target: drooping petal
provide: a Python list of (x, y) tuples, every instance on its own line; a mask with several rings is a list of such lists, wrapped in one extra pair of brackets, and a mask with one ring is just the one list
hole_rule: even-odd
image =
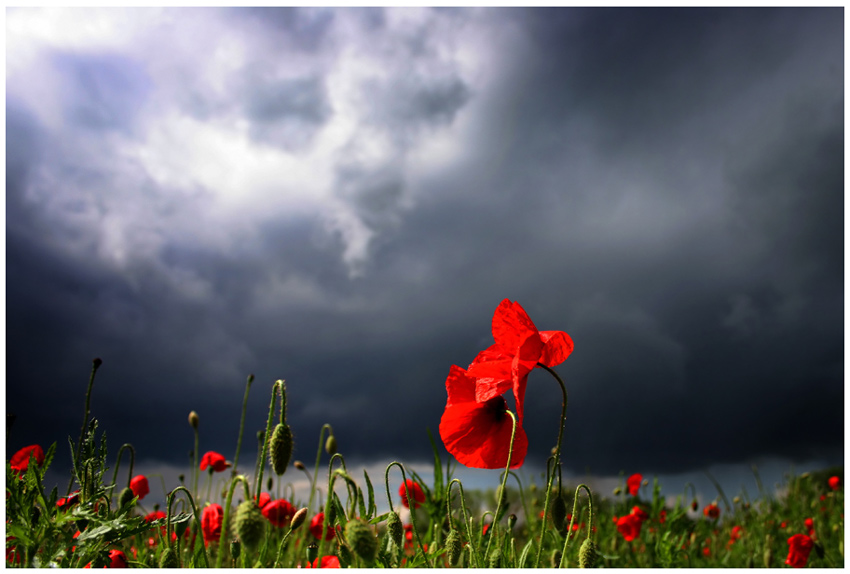
[(17, 471), (20, 476), (27, 470), (31, 452), (37, 465), (40, 466), (43, 464), (45, 456), (42, 447), (36, 444), (25, 447), (15, 453), (10, 460), (10, 465), (12, 469)]
[(475, 402), (476, 382), (475, 378), (470, 376), (464, 369), (455, 365), (452, 365), (446, 381), (446, 388), (448, 396), (448, 400), (447, 405), (459, 404)]
[(502, 395), (512, 387), (512, 367), (514, 356), (500, 351), (497, 345), (493, 345), (478, 354), (473, 362), (469, 367), (467, 372), (469, 376), (475, 379), (475, 400), (479, 402), (485, 402), (493, 397)]
[[(448, 451), (463, 465), (474, 468), (503, 468), (508, 461), (508, 457), (512, 425), (511, 419), (504, 411), (504, 399), (497, 397), (485, 403), (468, 403), (447, 405), (440, 423), (440, 435)], [(511, 459), (511, 468), (519, 467), (523, 463), (527, 450), (527, 437), (521, 426), (517, 426), (513, 452)], [(501, 406), (496, 405), (497, 401), (501, 401)]]
[(570, 336), (566, 333), (562, 331), (541, 331), (539, 334), (544, 346), (540, 357), (539, 362), (551, 368), (560, 364), (567, 359), (573, 350), (573, 342)]
[(538, 334), (538, 330), (525, 311), (519, 303), (504, 299), (496, 309), (492, 322), (492, 332), (495, 342), (504, 353), (514, 354), (531, 334)]

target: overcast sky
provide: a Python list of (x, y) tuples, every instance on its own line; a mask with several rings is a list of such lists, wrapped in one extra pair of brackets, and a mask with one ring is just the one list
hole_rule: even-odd
[[(200, 450), (234, 455), (246, 377), (254, 373), (242, 456), (254, 457), (257, 430), (265, 426), (272, 382), (287, 379), (289, 421), (296, 438), (295, 458), (314, 461), (320, 426), (330, 422), (347, 460), (427, 462), (446, 401), (445, 381), (452, 363), (465, 367), (492, 342), (491, 317), (502, 298), (520, 302), (540, 330), (564, 330), (575, 342), (575, 352), (557, 369), (570, 391), (563, 464), (570, 473), (681, 473), (772, 458), (793, 463), (844, 464), (844, 9), (216, 9), (8, 9), (6, 15), (6, 411), (17, 415), (7, 449), (58, 442), (57, 470), (70, 465), (66, 437), (79, 435), (91, 360), (102, 357), (91, 406), (114, 452), (126, 441), (136, 446), (137, 464), (187, 466), (194, 439), (186, 418), (191, 409), (200, 413)], [(540, 468), (556, 439), (561, 398), (556, 381), (539, 369), (530, 375), (525, 408), (529, 468)]]

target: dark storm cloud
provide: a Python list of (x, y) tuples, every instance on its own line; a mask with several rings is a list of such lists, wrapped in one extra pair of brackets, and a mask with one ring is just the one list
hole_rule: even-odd
[[(113, 445), (133, 441), (140, 455), (183, 465), (193, 440), (185, 417), (192, 408), (202, 416), (202, 449), (234, 449), (245, 376), (255, 373), (243, 453), (255, 449), (251, 436), (265, 423), (271, 382), (287, 379), (288, 416), (296, 437), (295, 457), (310, 461), (320, 425), (331, 422), (347, 458), (428, 460), (427, 427), (436, 435), (445, 400), (444, 380), (452, 363), (465, 367), (492, 341), (489, 322), (502, 298), (520, 301), (540, 329), (565, 329), (575, 340), (576, 352), (558, 369), (569, 389), (565, 461), (572, 472), (676, 472), (771, 454), (799, 461), (821, 456), (840, 461), (843, 444), (843, 29), (835, 10), (558, 10), (448, 11), (434, 24), (395, 29), (384, 11), (355, 12), (367, 53), (385, 64), (380, 75), (353, 83), (362, 123), (331, 157), (331, 193), (373, 236), (353, 278), (344, 235), (328, 234), (321, 215), (251, 220), (252, 234), (238, 235), (227, 249), (194, 236), (193, 217), (213, 201), (208, 189), (190, 195), (136, 175), (132, 164), (95, 187), (105, 193), (132, 179), (140, 217), (164, 216), (153, 240), (139, 228), (122, 267), (102, 255), (103, 218), (84, 226), (69, 224), (34, 198), (50, 198), (39, 170), (58, 165), (68, 175), (74, 162), (45, 125), (18, 99), (7, 105), (7, 192), (7, 410), (19, 414), (10, 445), (59, 442), (76, 433), (91, 357), (104, 357), (92, 404)], [(319, 73), (283, 79), (245, 63), (227, 76), (249, 80), (232, 96), (209, 96), (208, 113), (224, 110), (248, 119), (255, 139), (304, 154), (337, 113), (327, 81), (343, 11), (262, 10), (239, 14), (250, 30), (272, 30), (255, 41), (316, 56)], [(118, 121), (131, 115), (148, 88), (142, 74), (117, 72), (111, 55), (103, 65), (68, 63), (69, 77), (81, 78), (67, 113), (76, 123), (97, 115), (72, 112), (106, 94), (128, 97), (106, 104), (102, 117)], [(555, 442), (561, 391), (545, 372), (534, 371), (525, 397), (530, 466), (543, 460)], [(464, 68), (441, 54), (440, 34), (477, 20), (498, 67), (485, 94)], [(414, 171), (417, 147), (431, 135), (463, 124), (465, 132), (450, 132), (465, 153), (424, 173)], [(382, 137), (394, 144), (376, 160), (358, 154)], [(176, 212), (184, 201), (190, 216), (167, 218), (169, 197)], [(49, 427), (37, 415), (39, 404), (57, 415)]]

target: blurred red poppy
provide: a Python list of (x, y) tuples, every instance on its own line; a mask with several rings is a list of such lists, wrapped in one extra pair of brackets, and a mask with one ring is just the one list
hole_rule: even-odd
[(19, 477), (21, 476), (27, 471), (31, 452), (38, 466), (42, 465), (44, 461), (44, 453), (41, 447), (38, 444), (25, 447), (18, 451), (11, 457), (10, 462), (12, 470), (16, 471)]
[(814, 522), (812, 518), (806, 518), (804, 522), (806, 528), (810, 537), (814, 537)]
[(667, 514), (666, 509), (662, 509), (659, 514), (659, 523), (663, 524), (666, 522), (666, 518)]
[[(448, 451), (462, 464), (468, 467), (494, 469), (504, 467), (508, 461), (509, 449), (513, 425), (511, 417), (506, 413), (507, 407), (505, 399), (498, 394), (480, 401), (476, 391), (476, 379), (456, 365), (452, 365), (446, 383), (448, 399), (440, 424), (440, 435)], [(528, 446), (527, 435), (518, 421), (510, 463), (510, 468), (518, 468), (524, 461)]]
[(221, 505), (217, 504), (210, 504), (203, 509), (201, 521), (204, 542), (207, 546), (211, 541), (216, 543), (220, 539), (223, 517), (223, 509)]
[(719, 507), (715, 504), (711, 503), (704, 508), (704, 515), (709, 518), (713, 519), (717, 519), (720, 515), (720, 511)]
[(420, 507), (425, 501), (425, 495), (418, 483), (408, 478), (399, 488), (399, 492), (402, 504), (404, 507), (409, 508), (409, 504), (406, 491), (405, 485), (413, 497), (414, 501), (414, 508)]
[(209, 451), (204, 454), (200, 462), (200, 470), (206, 470), (209, 466), (216, 472), (221, 472), (230, 467), (230, 463), (226, 461), (225, 457), (219, 453), (213, 451)]
[[(317, 539), (321, 539), (324, 519), (324, 513), (322, 512), (315, 515), (311, 520), (309, 529), (312, 535)], [(335, 536), (333, 528), (328, 527), (325, 538), (325, 540), (332, 540)]]
[(56, 506), (60, 508), (70, 508), (71, 506), (79, 501), (79, 496), (80, 492), (79, 490), (70, 494), (66, 497), (62, 497), (57, 500)]
[(634, 506), (631, 513), (639, 518), (642, 522), (646, 521), (649, 517), (648, 513), (638, 506)]
[(637, 496), (639, 490), (643, 479), (643, 475), (636, 473), (630, 476), (629, 476), (626, 482), (627, 490), (631, 496)]
[[(332, 555), (322, 556), (321, 563), (321, 568), (340, 568), (340, 564), (339, 559), (335, 556)], [(308, 562), (305, 567), (308, 568), (319, 568), (318, 563), (319, 558), (315, 558), (312, 563)]]
[(741, 536), (742, 527), (739, 525), (735, 525), (732, 529), (730, 533), (730, 539), (727, 544), (728, 547), (735, 543)]
[(562, 331), (539, 331), (519, 303), (504, 299), (496, 309), (492, 322), (492, 332), (495, 343), (480, 353), (469, 367), (469, 374), (478, 380), (476, 391), (476, 401), (483, 402), (499, 396), (512, 388), (516, 403), (518, 422), (522, 424), (524, 399), (528, 375), (539, 363), (551, 368), (565, 361), (573, 350), (573, 342), (569, 335)]
[(801, 568), (805, 567), (810, 553), (813, 547), (813, 541), (809, 536), (801, 534), (796, 534), (788, 539), (789, 549), (789, 553), (785, 563), (796, 568)]
[(841, 479), (837, 476), (833, 476), (828, 479), (828, 481), (829, 487), (833, 490), (838, 490), (840, 487)]
[(141, 501), (150, 491), (148, 481), (146, 477), (142, 475), (137, 475), (131, 479), (130, 484), (130, 488), (136, 497), (137, 496)]
[(641, 526), (643, 522), (640, 517), (634, 514), (628, 514), (628, 515), (618, 518), (616, 528), (627, 542), (631, 542), (640, 535)]
[[(127, 568), (128, 564), (127, 559), (123, 551), (115, 549), (109, 551), (109, 556), (110, 562), (102, 568)], [(89, 563), (84, 566), (84, 568), (91, 568), (91, 563)]]
[(278, 528), (288, 527), (296, 511), (293, 505), (284, 499), (279, 499), (270, 502), (262, 507), (261, 512), (266, 519)]
[(258, 504), (259, 508), (261, 509), (267, 504), (271, 501), (271, 497), (269, 493), (266, 492), (262, 492), (259, 497)]

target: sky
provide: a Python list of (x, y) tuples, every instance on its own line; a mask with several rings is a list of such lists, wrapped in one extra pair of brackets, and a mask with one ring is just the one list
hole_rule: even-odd
[[(844, 464), (844, 8), (331, 9), (313, 8), (6, 9), (6, 411), (16, 416), (5, 448), (59, 443), (53, 472), (68, 477), (68, 438), (79, 434), (93, 357), (104, 360), (93, 385), (91, 409), (111, 449), (133, 443), (138, 468), (170, 477), (188, 470), (194, 436), (186, 415), (199, 413), (200, 452), (235, 453), (247, 376), (253, 373), (239, 470), (252, 471), (257, 431), (265, 427), (273, 381), (286, 379), (288, 421), (295, 436), (295, 456), (312, 468), (322, 424), (331, 424), (345, 459), (378, 470), (394, 459), (426, 472), (432, 457), (428, 429), (447, 461), (438, 433), (450, 365), (465, 367), (491, 343), (492, 314), (502, 299), (520, 302), (540, 330), (565, 330), (575, 342), (574, 353), (556, 369), (569, 391), (563, 466), (569, 476), (595, 476), (608, 487), (622, 472), (683, 478), (710, 470), (730, 478), (755, 463), (782, 470)], [(549, 374), (537, 369), (529, 376), (524, 423), (530, 445), (523, 471), (539, 472), (557, 438), (562, 392)]]

